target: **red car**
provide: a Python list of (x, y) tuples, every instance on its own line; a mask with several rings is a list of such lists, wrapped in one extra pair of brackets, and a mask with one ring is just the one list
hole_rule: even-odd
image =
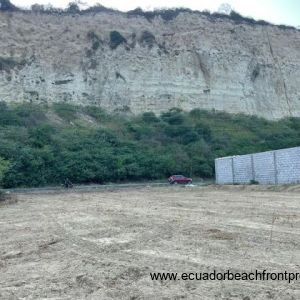
[(168, 180), (170, 184), (187, 184), (192, 183), (192, 179), (190, 178), (188, 178), (182, 175), (173, 175), (169, 177)]

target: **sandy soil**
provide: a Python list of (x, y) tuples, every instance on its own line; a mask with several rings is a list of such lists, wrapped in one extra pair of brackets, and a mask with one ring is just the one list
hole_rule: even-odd
[(282, 281), (151, 281), (149, 273), (162, 271), (169, 272), (202, 272), (216, 270), (221, 272), (229, 269), (235, 272), (247, 272), (255, 269), (273, 272), (299, 272), (300, 260), (300, 203), (299, 188), (230, 187), (155, 187), (131, 188), (88, 193), (24, 194), (18, 196), (18, 203), (0, 204), (0, 299), (182, 299), (300, 299), (300, 281), (291, 283)]

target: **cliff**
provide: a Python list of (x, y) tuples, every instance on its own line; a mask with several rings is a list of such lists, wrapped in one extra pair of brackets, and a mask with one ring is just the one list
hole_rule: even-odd
[(167, 21), (159, 15), (150, 19), (143, 16), (126, 14), (110, 11), (81, 14), (51, 14), (17, 11), (0, 13), (0, 101), (19, 102), (27, 101), (38, 103), (68, 102), (73, 104), (101, 106), (109, 111), (124, 111), (136, 114), (145, 111), (161, 112), (176, 106), (188, 111), (194, 108), (222, 110), (232, 113), (242, 113), (261, 116), (271, 120), (289, 116), (300, 116), (300, 30), (263, 24), (236, 23), (228, 18), (213, 18), (208, 15), (184, 11)]

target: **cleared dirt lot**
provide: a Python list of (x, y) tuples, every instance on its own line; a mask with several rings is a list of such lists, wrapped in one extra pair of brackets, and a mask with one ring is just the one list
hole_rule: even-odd
[(300, 282), (270, 281), (151, 281), (149, 272), (206, 272), (215, 269), (219, 272), (229, 269), (235, 272), (249, 272), (255, 269), (273, 272), (299, 272), (300, 260), (300, 206), (299, 187), (243, 187), (239, 186), (223, 187), (173, 187), (130, 188), (89, 193), (24, 194), (18, 196), (18, 203), (0, 205), (0, 299), (44, 299), (191, 299), (300, 299)]

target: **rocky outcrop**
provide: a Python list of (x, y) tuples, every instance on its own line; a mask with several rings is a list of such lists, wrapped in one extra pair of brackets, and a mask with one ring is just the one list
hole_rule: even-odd
[(194, 108), (222, 110), (232, 113), (242, 113), (261, 116), (270, 119), (275, 119), (287, 116), (300, 116), (300, 31), (295, 29), (285, 29), (269, 25), (237, 24), (230, 20), (221, 18), (213, 19), (205, 15), (186, 12), (179, 13), (177, 17), (167, 21), (158, 16), (150, 20), (142, 16), (131, 16), (115, 12), (101, 12), (96, 14), (70, 15), (41, 14), (30, 12), (0, 12), (0, 100), (8, 102), (21, 102), (26, 101), (43, 103), (64, 102), (83, 105), (98, 105), (110, 111), (127, 111), (135, 114), (146, 111), (153, 111), (159, 113), (175, 106), (189, 111)]

